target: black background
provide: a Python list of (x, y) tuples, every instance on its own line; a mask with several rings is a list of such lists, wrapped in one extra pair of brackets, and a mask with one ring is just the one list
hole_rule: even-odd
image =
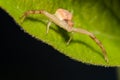
[(17, 25), (10, 16), (1, 9), (0, 10), (0, 80), (42, 80), (89, 80), (87, 79), (94, 80), (117, 80), (116, 71), (116, 69), (114, 68), (110, 68), (100, 67), (96, 66), (88, 65), (72, 60), (55, 50), (50, 46), (49, 46), (46, 44), (33, 38), (29, 35), (20, 29), (20, 26)]

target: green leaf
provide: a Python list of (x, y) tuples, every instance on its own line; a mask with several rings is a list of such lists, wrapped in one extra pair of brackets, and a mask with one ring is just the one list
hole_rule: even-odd
[[(120, 36), (120, 12), (119, 8), (120, 8), (119, 0), (71, 0), (23, 0), (10, 0), (4, 1), (6, 0), (0, 0), (0, 7), (2, 8), (12, 16), (16, 22), (17, 23), (21, 26), (24, 31), (28, 33), (32, 36), (39, 40), (40, 40), (50, 45), (65, 55), (77, 61), (78, 61), (89, 64), (104, 66), (120, 66), (120, 56), (119, 52), (120, 46), (120, 42), (119, 44), (120, 39), (119, 34)], [(25, 20), (21, 25), (20, 22), (20, 18), (26, 10), (45, 10), (52, 14), (54, 14), (54, 12), (59, 8), (63, 8), (68, 10), (72, 12), (73, 14), (74, 27), (80, 27), (89, 31), (95, 34), (97, 38), (101, 41), (105, 48), (107, 52), (109, 61), (110, 62), (106, 63), (102, 54), (101, 50), (96, 43), (87, 36), (86, 35), (74, 33), (73, 38), (70, 44), (67, 47), (66, 43), (69, 38), (69, 33), (60, 28), (54, 24), (51, 25), (50, 29), (48, 34), (46, 34), (46, 27), (48, 20), (48, 18), (41, 14), (37, 15), (31, 15), (25, 19)]]

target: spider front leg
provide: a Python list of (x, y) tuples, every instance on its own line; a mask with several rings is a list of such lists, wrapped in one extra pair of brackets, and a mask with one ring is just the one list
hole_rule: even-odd
[(27, 11), (20, 17), (21, 21), (21, 24), (27, 16), (31, 14), (43, 14), (43, 10), (31, 10)]

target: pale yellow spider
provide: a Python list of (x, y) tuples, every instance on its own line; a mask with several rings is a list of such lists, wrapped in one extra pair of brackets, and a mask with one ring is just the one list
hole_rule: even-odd
[[(78, 28), (74, 28), (73, 25), (72, 18), (72, 14), (67, 10), (63, 9), (59, 8), (61, 9), (57, 9), (55, 13), (56, 14), (51, 14), (44, 10), (30, 10), (25, 12), (22, 17), (24, 21), (25, 17), (26, 17), (30, 14), (42, 14), (46, 16), (48, 18), (49, 18), (50, 21), (47, 26), (47, 34), (51, 23), (52, 22), (54, 23), (65, 30), (69, 32), (75, 32), (85, 34), (89, 36), (90, 38), (94, 40), (101, 49), (102, 50), (105, 61), (108, 62), (108, 59), (106, 51), (101, 42), (96, 38), (94, 34), (84, 29)], [(67, 43), (68, 45), (71, 40), (71, 36)]]

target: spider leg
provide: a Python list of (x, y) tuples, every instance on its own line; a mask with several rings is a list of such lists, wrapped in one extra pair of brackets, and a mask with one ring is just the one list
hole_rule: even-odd
[(47, 33), (48, 33), (50, 26), (52, 22), (50, 20), (47, 25), (46, 32)]
[(43, 10), (31, 10), (27, 11), (20, 17), (21, 21), (21, 24), (27, 16), (31, 14), (43, 14)]
[(91, 39), (93, 39), (96, 43), (101, 49), (102, 50), (105, 61), (108, 62), (108, 58), (107, 53), (104, 47), (100, 41), (98, 41), (100, 40), (96, 38), (95, 35), (90, 32), (87, 31), (87, 30), (79, 28), (72, 28), (72, 31), (75, 32), (76, 32), (88, 35)]
[(70, 37), (67, 42), (67, 45), (69, 45), (73, 37), (73, 32), (71, 32)]

